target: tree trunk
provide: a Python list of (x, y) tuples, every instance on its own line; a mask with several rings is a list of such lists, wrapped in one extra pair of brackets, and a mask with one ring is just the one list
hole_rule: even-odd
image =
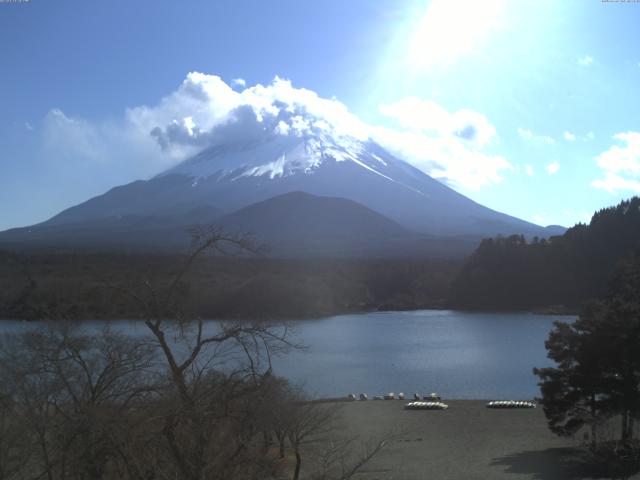
[(263, 443), (263, 451), (264, 453), (268, 452), (269, 449), (273, 442), (271, 432), (266, 429), (262, 431)]
[(596, 400), (595, 394), (592, 394), (591, 399), (591, 413), (592, 417), (591, 430), (591, 448), (595, 450), (597, 447), (597, 425), (598, 421), (597, 417)]
[(293, 479), (294, 480), (298, 480), (299, 478), (300, 471), (301, 465), (301, 456), (298, 448), (296, 446), (295, 451), (296, 462), (295, 469)]
[(44, 462), (46, 467), (47, 479), (49, 480), (53, 480), (54, 478), (51, 463), (49, 457), (47, 445), (44, 434), (43, 432), (38, 432), (40, 439), (40, 445), (43, 456)]
[(628, 434), (629, 436), (628, 427), (629, 427), (628, 423), (628, 411), (624, 408), (621, 417), (621, 440), (624, 442), (628, 440)]

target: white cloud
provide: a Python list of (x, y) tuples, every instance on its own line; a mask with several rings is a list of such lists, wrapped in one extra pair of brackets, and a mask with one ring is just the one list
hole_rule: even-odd
[(513, 170), (513, 166), (502, 156), (489, 154), (477, 149), (471, 148), (458, 138), (454, 136), (430, 136), (420, 132), (402, 131), (384, 128), (376, 128), (373, 137), (376, 141), (401, 158), (405, 158), (417, 167), (434, 177), (457, 185), (476, 190), (490, 184), (500, 183), (503, 179), (501, 172), (505, 170)]
[[(304, 128), (330, 128), (341, 133), (366, 138), (366, 127), (341, 102), (321, 98), (310, 90), (294, 88), (289, 81), (278, 78), (266, 86), (258, 85), (237, 92), (216, 76), (193, 72), (187, 76), (178, 89), (155, 104), (127, 109), (122, 120), (111, 124), (99, 124), (66, 116), (61, 110), (55, 109), (48, 114), (47, 144), (63, 150), (72, 150), (87, 158), (130, 156), (114, 147), (110, 153), (108, 144), (118, 145), (121, 149), (138, 152), (145, 150), (145, 158), (155, 162), (155, 173), (182, 160), (209, 145), (222, 141), (221, 134), (232, 140), (230, 135), (245, 136), (279, 133), (301, 134)], [(289, 125), (290, 131), (282, 126), (275, 132), (280, 121)], [(312, 125), (303, 119), (311, 118), (318, 120)]]
[(242, 78), (235, 78), (234, 80), (233, 78), (231, 83), (235, 86), (242, 87), (242, 88), (246, 87), (246, 81)]
[(640, 193), (640, 132), (629, 131), (614, 135), (613, 139), (623, 143), (623, 145), (613, 145), (607, 150), (599, 155), (595, 158), (597, 164), (603, 172), (603, 178), (595, 180), (590, 184), (594, 187), (605, 190), (611, 193), (615, 193), (620, 190), (624, 191), (626, 190)]
[(160, 151), (157, 144), (147, 131), (141, 131), (127, 119), (117, 123), (93, 123), (83, 119), (68, 116), (61, 109), (52, 109), (44, 119), (41, 138), (44, 157), (50, 162), (63, 161), (68, 165), (83, 169), (93, 169), (94, 173), (106, 169), (113, 173), (114, 177), (125, 181), (151, 175), (174, 164), (176, 160), (170, 153)]
[(471, 110), (465, 109), (450, 113), (432, 100), (424, 100), (417, 97), (406, 97), (401, 100), (391, 104), (385, 104), (378, 106), (381, 113), (396, 120), (400, 126), (409, 131), (421, 132), (443, 136), (449, 136), (453, 135), (482, 147), (496, 138), (496, 130), (482, 114)]
[(80, 119), (76, 119), (69, 117), (61, 110), (56, 108), (49, 111), (44, 121), (43, 138), (45, 147), (54, 151), (59, 148), (62, 154), (65, 153), (71, 157), (78, 156), (91, 161), (106, 161), (102, 154), (105, 146), (105, 139), (99, 128), (87, 121)]
[(74, 153), (75, 158), (93, 162), (115, 162), (134, 170), (137, 176), (155, 174), (196, 153), (207, 146), (236, 139), (257, 138), (267, 135), (302, 135), (311, 131), (352, 136), (362, 140), (370, 138), (432, 176), (455, 185), (473, 189), (502, 181), (502, 172), (514, 169), (503, 156), (491, 154), (488, 150), (497, 140), (496, 130), (483, 114), (467, 109), (450, 112), (434, 102), (413, 97), (406, 98), (392, 104), (380, 106), (381, 111), (399, 124), (396, 128), (368, 125), (361, 121), (336, 99), (324, 99), (311, 90), (293, 87), (290, 81), (276, 77), (271, 83), (236, 90), (216, 76), (192, 71), (177, 89), (153, 105), (144, 105), (126, 110), (124, 117), (119, 122), (100, 124), (66, 116), (61, 110), (51, 110), (47, 123), (47, 148)]
[(636, 193), (640, 193), (640, 181), (626, 178), (611, 172), (605, 172), (603, 178), (592, 181), (591, 184), (594, 188), (602, 189), (614, 195), (618, 191), (631, 191)]
[(563, 137), (566, 141), (571, 142), (578, 140), (585, 142), (594, 140), (595, 139), (595, 135), (593, 131), (589, 131), (589, 132), (582, 136), (573, 133), (569, 131), (565, 131), (563, 134)]
[(537, 224), (542, 226), (546, 225), (545, 218), (543, 215), (539, 214), (535, 214), (532, 218), (533, 222)]
[(626, 173), (636, 176), (640, 174), (640, 132), (627, 132), (625, 133), (619, 133), (613, 136), (614, 139), (627, 143), (623, 146), (615, 145), (611, 146), (607, 151), (600, 154), (596, 159), (599, 167), (605, 170), (617, 173)]
[(547, 169), (548, 174), (552, 175), (556, 173), (557, 173), (560, 168), (560, 164), (557, 162), (552, 162), (546, 166), (546, 171)]
[(517, 131), (521, 138), (525, 139), (526, 140), (530, 140), (534, 138), (534, 135), (532, 131), (528, 129), (524, 129), (520, 127), (517, 130)]
[(543, 135), (537, 135), (529, 129), (525, 129), (521, 127), (517, 128), (517, 132), (522, 139), (526, 141), (531, 142), (535, 144), (541, 145), (543, 144), (550, 145), (555, 143), (555, 141), (552, 137)]
[(593, 57), (589, 56), (590, 55), (585, 55), (585, 56), (578, 59), (578, 64), (582, 66), (587, 67), (591, 66), (594, 60)]
[(395, 120), (402, 129), (393, 129), (382, 127), (372, 127), (372, 138), (400, 157), (408, 160), (416, 166), (436, 178), (442, 179), (455, 185), (477, 190), (484, 186), (501, 182), (503, 178), (500, 172), (513, 170), (513, 166), (502, 156), (490, 153), (487, 149), (497, 141), (497, 134), (494, 126), (480, 113), (466, 109), (450, 112), (431, 100), (425, 100), (415, 97), (407, 97), (397, 102), (379, 106), (381, 113)]
[(534, 170), (532, 165), (527, 164), (526, 166), (525, 164), (525, 171), (528, 176), (533, 176), (534, 174)]
[(30, 130), (28, 131), (32, 131), (34, 130), (32, 125), (28, 122), (25, 122), (24, 125), (25, 129)]
[(530, 130), (525, 129), (521, 127), (518, 127), (518, 135), (524, 140), (533, 140), (534, 136), (532, 131)]
[(275, 132), (281, 135), (288, 135), (289, 131), (291, 127), (286, 122), (282, 121), (280, 121), (276, 127)]

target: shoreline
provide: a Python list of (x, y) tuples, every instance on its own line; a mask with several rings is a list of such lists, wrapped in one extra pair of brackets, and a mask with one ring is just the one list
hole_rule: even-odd
[[(313, 398), (308, 401), (311, 403), (336, 403), (355, 404), (378, 403), (394, 403), (396, 404), (417, 401), (412, 398), (413, 394), (404, 396), (406, 397), (401, 400), (397, 398), (389, 400), (385, 399), (381, 400), (374, 400), (371, 396), (366, 400), (351, 400), (346, 397), (327, 397)], [(468, 402), (481, 403), (484, 405), (492, 401), (497, 401), (508, 400), (533, 402), (536, 404), (536, 408), (540, 408), (535, 398), (498, 398), (482, 399), (476, 398), (472, 399), (458, 398), (448, 398), (443, 397), (438, 401), (445, 403), (452, 402), (456, 403), (461, 402)], [(419, 401), (432, 401), (430, 400), (421, 400)]]
[[(438, 307), (381, 309), (342, 310), (329, 313), (300, 315), (298, 316), (263, 317), (243, 316), (223, 318), (209, 318), (203, 317), (202, 319), (206, 321), (234, 321), (247, 322), (254, 321), (277, 322), (291, 322), (316, 320), (333, 317), (352, 315), (363, 315), (379, 313), (409, 312), (430, 311), (451, 311), (464, 313), (501, 314), (529, 314), (545, 316), (575, 316), (579, 315), (579, 309), (565, 309), (539, 308), (527, 310), (474, 309), (456, 308), (453, 306), (442, 306)], [(144, 317), (137, 317), (132, 315), (127, 317), (111, 317), (107, 318), (99, 317), (73, 320), (82, 322), (87, 321), (128, 321), (135, 322), (144, 320)], [(0, 321), (33, 322), (48, 321), (47, 319), (31, 318), (21, 318), (0, 316)], [(52, 321), (57, 320), (48, 319)]]

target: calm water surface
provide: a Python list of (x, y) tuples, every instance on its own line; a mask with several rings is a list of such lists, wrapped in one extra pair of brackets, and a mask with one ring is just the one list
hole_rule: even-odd
[[(544, 342), (555, 320), (572, 321), (574, 316), (546, 316), (527, 313), (477, 313), (454, 311), (423, 310), (406, 312), (380, 312), (336, 316), (295, 322), (295, 340), (309, 347), (305, 352), (295, 352), (274, 361), (274, 372), (305, 386), (308, 392), (317, 396), (341, 396), (351, 393), (383, 394), (387, 392), (424, 393), (437, 392), (447, 398), (471, 399), (530, 398), (540, 395), (531, 368), (552, 365), (546, 357)], [(147, 333), (142, 323), (119, 321), (113, 325), (134, 335)], [(29, 323), (8, 321), (0, 324), (0, 332), (22, 330)], [(101, 328), (104, 322), (88, 322), (89, 328)], [(210, 321), (210, 327), (215, 327), (216, 321)]]

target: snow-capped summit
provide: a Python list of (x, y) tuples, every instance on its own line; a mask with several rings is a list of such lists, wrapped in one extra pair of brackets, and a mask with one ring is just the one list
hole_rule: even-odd
[(195, 156), (159, 175), (160, 176), (173, 174), (186, 175), (196, 180), (203, 179), (216, 175), (222, 179), (232, 180), (244, 177), (259, 177), (266, 176), (271, 179), (299, 174), (313, 174), (325, 161), (352, 162), (374, 173), (386, 178), (380, 170), (387, 166), (387, 162), (377, 155), (369, 153), (364, 142), (349, 136), (334, 136), (324, 133), (315, 135), (307, 134), (300, 136), (275, 134), (259, 140), (241, 141), (209, 147)]

